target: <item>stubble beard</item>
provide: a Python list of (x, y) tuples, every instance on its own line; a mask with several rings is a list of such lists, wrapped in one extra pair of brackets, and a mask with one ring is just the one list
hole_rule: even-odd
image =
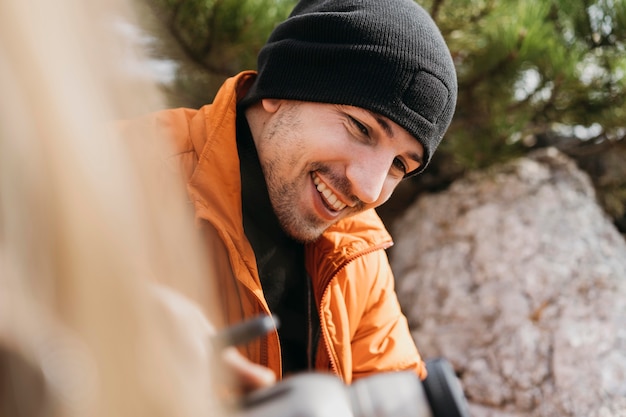
[(295, 183), (281, 183), (280, 179), (276, 178), (270, 174), (266, 174), (267, 182), (268, 192), (272, 206), (279, 223), (286, 234), (295, 240), (304, 243), (308, 243), (314, 241), (319, 238), (322, 234), (330, 225), (320, 219), (312, 213), (303, 212), (299, 209), (300, 205), (299, 203), (302, 192), (302, 188)]
[[(312, 242), (319, 238), (325, 230), (338, 221), (330, 222), (321, 219), (313, 213), (300, 208), (299, 202), (304, 188), (297, 180), (286, 182), (276, 175), (272, 175), (271, 168), (265, 174), (268, 192), (273, 209), (282, 228), (290, 237), (303, 243)], [(327, 179), (331, 179), (335, 188), (342, 191), (344, 195), (349, 195), (349, 183), (347, 179), (333, 176), (330, 170), (320, 164), (309, 167), (310, 171), (303, 173), (305, 184), (307, 180), (312, 182), (311, 173), (316, 172), (326, 173)], [(366, 206), (355, 197), (351, 199), (354, 205), (350, 208), (343, 208), (344, 214), (339, 219), (362, 212)]]
[[(292, 166), (296, 164), (296, 160), (290, 160), (295, 156), (286, 152), (281, 152), (277, 155), (273, 155), (273, 159), (260, 161), (272, 207), (280, 225), (287, 235), (299, 242), (306, 243), (316, 240), (330, 225), (320, 219), (312, 213), (301, 212), (299, 203), (304, 189), (295, 179), (290, 182), (281, 177), (281, 166)], [(298, 102), (292, 103), (289, 108), (278, 117), (273, 120), (263, 141), (275, 147), (277, 143), (292, 144), (299, 140), (294, 134), (300, 130), (299, 113), (300, 106)]]

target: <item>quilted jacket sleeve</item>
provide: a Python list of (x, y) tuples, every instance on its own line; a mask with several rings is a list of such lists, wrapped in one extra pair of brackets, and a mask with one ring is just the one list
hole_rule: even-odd
[(410, 333), (407, 321), (401, 310), (394, 288), (394, 279), (385, 250), (377, 250), (360, 257), (347, 265), (340, 273), (337, 282), (345, 282), (343, 292), (351, 324), (352, 375), (354, 380), (383, 371), (413, 370), (423, 379), (426, 375), (425, 367)]

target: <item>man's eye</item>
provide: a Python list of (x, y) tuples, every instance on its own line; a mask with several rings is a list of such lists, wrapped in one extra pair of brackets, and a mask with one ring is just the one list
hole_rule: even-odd
[(348, 116), (352, 124), (365, 136), (369, 136), (369, 132), (368, 128), (356, 119), (351, 116)]
[(401, 171), (403, 175), (407, 173), (407, 167), (403, 161), (398, 158), (395, 158), (393, 162), (394, 167), (395, 167)]

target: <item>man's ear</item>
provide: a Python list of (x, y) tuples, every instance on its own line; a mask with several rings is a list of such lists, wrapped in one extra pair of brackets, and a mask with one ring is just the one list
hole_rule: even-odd
[(262, 98), (261, 101), (264, 110), (269, 113), (275, 113), (280, 107), (282, 103), (282, 100), (278, 99), (266, 98)]

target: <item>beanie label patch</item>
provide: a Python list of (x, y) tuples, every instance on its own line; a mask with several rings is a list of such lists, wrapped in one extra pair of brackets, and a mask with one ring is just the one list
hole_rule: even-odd
[(449, 92), (447, 88), (441, 80), (429, 73), (422, 71), (415, 73), (412, 81), (404, 93), (403, 98), (403, 102), (410, 108), (435, 125), (437, 120), (444, 111), (449, 100)]

